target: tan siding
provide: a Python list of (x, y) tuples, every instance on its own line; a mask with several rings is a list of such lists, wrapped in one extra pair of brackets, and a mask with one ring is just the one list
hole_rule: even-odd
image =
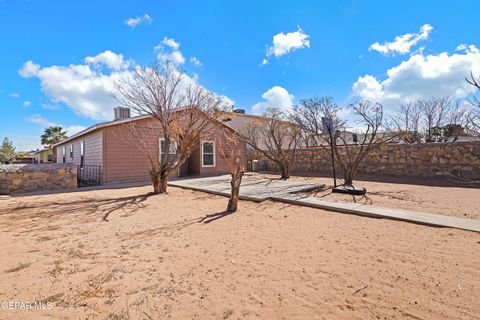
[[(103, 175), (103, 182), (116, 182), (142, 180), (149, 180), (149, 161), (144, 149), (140, 147), (138, 142), (131, 134), (129, 128), (120, 125), (116, 125), (103, 128), (92, 133), (77, 138), (64, 144), (66, 147), (66, 158), (67, 162), (71, 161), (69, 158), (69, 148), (70, 144), (74, 143), (74, 163), (80, 164), (80, 141), (85, 140), (85, 165), (102, 165)], [(228, 167), (220, 153), (216, 150), (216, 166), (202, 168), (200, 154), (200, 140), (198, 148), (184, 166), (187, 174), (223, 174), (229, 172)], [(159, 151), (159, 140), (162, 131), (158, 130), (157, 131), (148, 133), (148, 144), (150, 148), (149, 152), (153, 155), (155, 161), (158, 161)], [(133, 124), (138, 127), (152, 127), (156, 125), (155, 120), (151, 119), (143, 119), (134, 122)], [(57, 161), (62, 163), (62, 149), (63, 145), (57, 145)], [(245, 144), (240, 144), (245, 155)], [(212, 140), (219, 139), (222, 137), (216, 137), (213, 139), (200, 139), (203, 140)], [(175, 176), (179, 173), (175, 171), (171, 176)], [(218, 135), (224, 130), (218, 130)], [(217, 149), (219, 145), (215, 144), (215, 148)]]
[[(228, 143), (225, 142), (225, 135), (218, 133), (216, 137), (212, 138), (206, 138), (201, 141), (215, 141), (215, 167), (203, 167), (202, 165), (203, 161), (202, 156), (202, 150), (200, 149), (199, 155), (200, 155), (199, 163), (200, 167), (200, 174), (204, 175), (225, 174), (230, 172), (229, 163), (224, 158), (219, 150), (223, 145), (224, 149), (229, 147)], [(240, 141), (239, 146), (242, 152), (242, 157), (241, 161), (246, 168), (246, 144)], [(202, 148), (201, 144), (200, 148)]]
[[(103, 136), (101, 131), (99, 131), (87, 136), (84, 138), (85, 144), (85, 165), (102, 165), (102, 159), (103, 147), (102, 149)], [(78, 154), (78, 158), (80, 162), (80, 149)]]
[[(148, 171), (149, 165), (149, 161), (147, 156), (136, 140), (131, 134), (129, 128), (120, 126), (112, 126), (104, 129), (105, 143), (105, 165), (104, 176), (105, 182), (133, 181), (136, 180), (149, 180), (149, 175)], [(151, 148), (149, 152), (155, 157), (156, 162), (158, 158), (158, 140), (160, 136), (160, 131), (156, 134), (151, 134), (147, 136), (149, 144)], [(152, 126), (154, 123), (152, 119), (147, 119), (138, 121), (134, 124), (138, 127), (145, 126)]]
[[(79, 138), (57, 146), (57, 162), (61, 163), (63, 155), (62, 150), (63, 146), (67, 147), (66, 148), (66, 162), (75, 164), (80, 165), (80, 153), (81, 149), (80, 145), (82, 140), (84, 141), (85, 145), (85, 165), (102, 165), (102, 159), (103, 155), (102, 148), (103, 141), (101, 130), (93, 133), (80, 137)], [(73, 159), (70, 159), (70, 146), (73, 144), (74, 155), (73, 153)]]
[(63, 161), (63, 145), (60, 145), (56, 147), (56, 157), (57, 163), (62, 163)]

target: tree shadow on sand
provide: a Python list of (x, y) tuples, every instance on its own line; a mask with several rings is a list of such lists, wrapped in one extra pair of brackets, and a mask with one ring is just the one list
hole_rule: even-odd
[[(117, 211), (122, 211), (123, 216), (132, 215), (140, 209), (145, 207), (144, 203), (153, 193), (148, 194), (122, 197), (108, 198), (94, 198), (90, 197), (71, 201), (62, 201), (60, 200), (52, 201), (20, 202), (15, 206), (7, 210), (0, 211), (0, 215), (8, 219), (5, 224), (13, 223), (17, 226), (24, 226), (28, 231), (41, 230), (45, 228), (51, 229), (51, 223), (59, 222), (63, 218), (68, 218), (69, 223), (81, 222), (82, 223), (101, 220), (107, 222), (111, 213)], [(47, 223), (42, 222), (47, 220)]]
[(198, 217), (190, 219), (186, 219), (182, 221), (166, 225), (160, 227), (143, 230), (133, 233), (129, 233), (126, 237), (130, 238), (134, 236), (148, 236), (148, 237), (156, 235), (163, 231), (174, 230), (178, 231), (195, 224), (208, 224), (222, 218), (229, 216), (234, 213), (227, 211), (224, 211), (212, 214), (208, 214), (202, 217)]

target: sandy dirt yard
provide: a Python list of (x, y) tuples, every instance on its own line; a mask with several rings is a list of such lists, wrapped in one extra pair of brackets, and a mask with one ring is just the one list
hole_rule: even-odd
[[(460, 183), (454, 184), (448, 181), (438, 181), (438, 185), (424, 185), (421, 180), (413, 179), (401, 179), (404, 181), (394, 183), (390, 182), (369, 181), (365, 179), (359, 179), (353, 182), (356, 187), (365, 187), (368, 192), (366, 196), (354, 196), (334, 193), (330, 193), (333, 182), (331, 178), (317, 177), (308, 177), (292, 176), (290, 181), (301, 181), (309, 183), (317, 183), (327, 185), (324, 190), (316, 191), (308, 194), (327, 200), (349, 202), (354, 202), (384, 207), (417, 211), (468, 218), (480, 219), (480, 187), (476, 188), (472, 188), (462, 187)], [(278, 178), (278, 175), (266, 174), (258, 176), (270, 178)], [(341, 183), (342, 179), (337, 182)]]
[(46, 195), (9, 197), (0, 197), (0, 301), (34, 301), (52, 304), (52, 308), (44, 310), (0, 310), (0, 319), (480, 319), (480, 234), (447, 228), (436, 228), (395, 221), (368, 218), (270, 202), (258, 203), (241, 201), (239, 213), (223, 214), (227, 198), (173, 188), (167, 196), (149, 195), (150, 187), (134, 188), (88, 191)]

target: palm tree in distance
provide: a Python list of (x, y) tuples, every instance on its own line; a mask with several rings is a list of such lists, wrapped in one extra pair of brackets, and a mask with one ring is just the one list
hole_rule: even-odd
[(48, 147), (48, 148), (52, 148), (53, 145), (67, 138), (67, 134), (63, 129), (62, 127), (58, 126), (51, 126), (47, 128), (45, 128), (44, 132), (41, 136), (41, 144)]

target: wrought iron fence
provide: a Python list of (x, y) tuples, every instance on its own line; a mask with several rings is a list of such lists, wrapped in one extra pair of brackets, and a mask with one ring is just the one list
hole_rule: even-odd
[(82, 187), (95, 186), (101, 185), (102, 175), (102, 169), (100, 165), (84, 165), (82, 166), (78, 166), (77, 175), (77, 177), (78, 187)]

